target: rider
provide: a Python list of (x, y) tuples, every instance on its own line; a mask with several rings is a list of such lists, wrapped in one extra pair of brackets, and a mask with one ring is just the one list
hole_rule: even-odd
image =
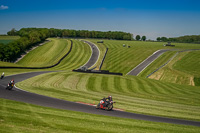
[(12, 83), (14, 86), (15, 82), (14, 84), (14, 79), (12, 79), (9, 84), (11, 85)]
[(112, 101), (112, 96), (108, 96), (107, 100), (108, 99), (110, 101)]
[(1, 79), (5, 78), (4, 77), (4, 71), (1, 76)]

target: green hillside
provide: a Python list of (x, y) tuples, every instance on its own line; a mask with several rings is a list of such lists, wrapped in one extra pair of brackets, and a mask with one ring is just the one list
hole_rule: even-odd
[(34, 50), (30, 51), (27, 55), (18, 62), (17, 63), (17, 64), (25, 66), (38, 67), (44, 66), (48, 66), (56, 64), (59, 60), (60, 59), (69, 51), (70, 46), (70, 42), (68, 40), (62, 39), (50, 39), (51, 41), (43, 45), (38, 47)]
[[(184, 52), (177, 55), (170, 63), (148, 78), (146, 76), (175, 55), (176, 51), (170, 51), (165, 53), (148, 67), (138, 76), (125, 76), (103, 75), (71, 72), (72, 69), (78, 68), (87, 62), (91, 55), (91, 49), (88, 45), (79, 40), (73, 39), (73, 45), (72, 50), (68, 56), (57, 66), (53, 68), (44, 70), (67, 70), (58, 72), (48, 73), (31, 78), (16, 84), (16, 86), (28, 91), (48, 96), (75, 102), (84, 102), (93, 104), (97, 104), (101, 98), (111, 95), (116, 103), (114, 107), (130, 112), (160, 116), (184, 119), (200, 121), (200, 90), (198, 86), (200, 83), (199, 77), (200, 73), (199, 67), (199, 51), (189, 52)], [(114, 132), (199, 132), (199, 127), (177, 125), (156, 123), (111, 117), (99, 115), (94, 115), (83, 113), (70, 111), (66, 111), (47, 108), (0, 99), (1, 105), (0, 126), (0, 131), (4, 132), (7, 130), (11, 132), (15, 129), (16, 132), (20, 132), (22, 128), (28, 132), (46, 131), (49, 132), (64, 132), (68, 131), (77, 132), (105, 132), (108, 127)], [(97, 44), (97, 40), (93, 39), (89, 39), (89, 41), (96, 43), (99, 48), (101, 54), (97, 66), (101, 61), (106, 47), (109, 48), (102, 70), (109, 70), (112, 72), (121, 72), (125, 75), (136, 66), (153, 53), (160, 49), (167, 49), (170, 47), (163, 47), (163, 42), (120, 41), (112, 40), (103, 40), (104, 44)], [(52, 41), (44, 45), (39, 47), (31, 52), (22, 60), (16, 65), (31, 66), (44, 66), (53, 64), (69, 50), (70, 41), (66, 39), (52, 39)], [(199, 49), (200, 45), (196, 44), (185, 44), (177, 43), (175, 47), (179, 50), (184, 49)], [(42, 71), (39, 70), (0, 69), (0, 72), (4, 71), (7, 75), (17, 73), (32, 71)], [(51, 58), (44, 60), (39, 59), (42, 56)], [(131, 48), (123, 47), (123, 44), (129, 45)], [(8, 65), (4, 62), (0, 62), (0, 64)], [(36, 116), (34, 117), (27, 117), (29, 116)]]
[[(165, 47), (162, 45), (166, 43), (164, 42), (153, 42), (133, 41), (129, 41), (109, 40), (102, 40), (105, 42), (102, 44), (98, 44), (97, 43), (98, 40), (90, 39), (90, 41), (91, 41), (97, 44), (97, 45), (97, 46), (102, 45), (108, 48), (109, 48), (105, 61), (102, 68), (104, 70), (108, 70), (112, 72), (119, 72), (125, 74), (126, 74), (135, 67), (139, 64), (156, 51), (160, 49), (193, 49), (200, 48), (200, 45), (196, 44), (175, 43), (174, 42), (175, 47)], [(126, 44), (126, 47), (123, 47), (123, 44)], [(130, 48), (127, 48), (127, 46), (130, 46)]]
[(91, 49), (89, 45), (79, 40), (73, 40), (73, 46), (71, 51), (69, 55), (57, 66), (51, 69), (54, 70), (69, 70), (76, 69), (82, 66), (88, 61), (90, 57), (92, 52), (91, 53)]
[[(164, 67), (149, 77), (150, 78), (163, 81), (174, 83), (190, 85), (194, 85), (199, 86), (200, 72), (199, 61), (200, 63), (200, 51), (191, 51), (187, 52), (182, 52), (178, 54), (175, 58)], [(155, 63), (161, 62), (164, 63), (159, 58)], [(152, 66), (157, 67), (159, 66), (157, 64), (157, 66), (153, 64)]]
[(89, 103), (93, 103), (97, 104), (101, 98), (106, 97), (111, 94), (116, 102), (115, 108), (120, 108), (130, 112), (134, 112), (138, 113), (156, 115), (186, 119), (196, 120), (200, 120), (200, 106), (199, 99), (200, 89), (197, 87), (188, 86), (166, 83), (154, 80), (149, 79), (145, 79), (133, 76), (115, 76), (109, 75), (87, 74), (71, 72), (60, 72), (56, 73), (51, 73), (38, 76), (24, 81), (16, 84), (17, 86), (25, 90), (40, 94), (58, 98), (77, 102), (79, 101)]

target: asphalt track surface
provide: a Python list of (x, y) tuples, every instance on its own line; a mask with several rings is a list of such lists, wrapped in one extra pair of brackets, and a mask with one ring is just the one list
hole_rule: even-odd
[(107, 111), (99, 109), (97, 109), (93, 106), (77, 103), (72, 102), (58, 99), (41, 95), (25, 91), (22, 90), (17, 88), (13, 88), (13, 90), (6, 90), (7, 83), (12, 79), (16, 79), (15, 80), (16, 83), (24, 80), (41, 74), (47, 73), (49, 72), (29, 72), (31, 73), (26, 73), (8, 76), (1, 80), (0, 81), (0, 98), (2, 98), (16, 101), (28, 103), (42, 106), (60, 109), (76, 111), (88, 113), (95, 114), (110, 116), (125, 118), (143, 120), (151, 121), (155, 122), (159, 122), (177, 124), (199, 126), (200, 128), (200, 122), (194, 121), (176, 119), (163, 117), (154, 116), (139, 114), (132, 113), (114, 110), (115, 111)]
[(170, 50), (164, 49), (166, 50), (159, 50), (155, 52), (145, 60), (129, 72), (127, 75), (132, 75), (136, 76), (141, 72), (149, 65), (160, 56), (165, 52)]
[(82, 66), (86, 66), (88, 68), (93, 67), (91, 66), (95, 65), (98, 60), (100, 52), (99, 51), (98, 47), (94, 44), (88, 41), (82, 41), (88, 44), (91, 48), (92, 52), (92, 54), (90, 58), (87, 63)]

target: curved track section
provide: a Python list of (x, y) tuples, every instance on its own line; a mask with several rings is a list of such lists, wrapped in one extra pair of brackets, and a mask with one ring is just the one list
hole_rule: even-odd
[(39, 105), (42, 106), (68, 110), (77, 111), (88, 113), (117, 117), (134, 119), (151, 121), (156, 122), (160, 122), (176, 124), (191, 125), (200, 127), (200, 122), (195, 121), (183, 120), (176, 119), (163, 117), (154, 116), (138, 114), (120, 111), (115, 111), (117, 110), (111, 111), (99, 110), (92, 106), (87, 105), (58, 99), (45, 96), (24, 91), (20, 89), (14, 88), (10, 92), (9, 90), (5, 90), (5, 88), (10, 79), (15, 79), (15, 82), (19, 82), (24, 80), (41, 74), (47, 73), (49, 72), (32, 72), (30, 73), (26, 73), (15, 75), (5, 77), (3, 80), (0, 80), (0, 98), (3, 98), (22, 102)]
[(141, 72), (149, 65), (160, 56), (165, 52), (170, 50), (159, 50), (155, 52), (145, 60), (133, 69), (128, 73), (126, 74), (128, 75), (132, 75), (136, 76)]
[(88, 68), (93, 67), (91, 66), (95, 65), (98, 60), (100, 53), (100, 52), (97, 46), (94, 44), (88, 41), (82, 41), (88, 44), (91, 48), (92, 52), (92, 54), (90, 58), (87, 63), (82, 66), (84, 66)]

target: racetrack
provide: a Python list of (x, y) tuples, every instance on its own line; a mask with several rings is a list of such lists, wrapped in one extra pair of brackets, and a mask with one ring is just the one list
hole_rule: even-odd
[[(114, 111), (97, 110), (94, 106), (85, 105), (85, 104), (76, 103), (68, 101), (58, 99), (45, 96), (28, 92), (17, 88), (15, 88), (11, 91), (5, 89), (9, 80), (14, 79), (16, 83), (24, 80), (41, 74), (48, 73), (47, 71), (45, 72), (36, 72), (26, 73), (15, 75), (8, 76), (6, 77), (2, 80), (0, 80), (0, 98), (3, 98), (22, 102), (39, 105), (42, 106), (55, 108), (82, 112), (96, 114), (110, 116), (134, 119), (151, 121), (156, 122), (160, 122), (178, 124), (188, 125), (199, 126), (200, 128), (200, 122), (196, 121), (182, 120), (170, 118), (154, 116), (139, 114), (132, 113), (114, 110)], [(99, 55), (98, 50), (96, 47), (94, 47), (92, 55), (90, 59), (85, 65), (85, 66), (90, 67), (95, 64), (97, 60)], [(159, 52), (157, 52), (158, 54), (159, 56)]]
[(88, 41), (83, 41), (86, 43), (91, 47), (92, 53), (91, 57), (90, 58), (87, 63), (82, 66), (84, 66), (88, 68), (93, 67), (91, 66), (95, 65), (98, 60), (100, 53), (100, 52), (97, 46), (94, 44)]
[(149, 65), (160, 56), (165, 52), (170, 50), (159, 50), (155, 52), (145, 60), (133, 69), (128, 73), (126, 74), (128, 75), (132, 75), (136, 76), (141, 72)]
[(16, 83), (35, 76), (46, 73), (48, 72), (32, 72), (30, 73), (26, 73), (15, 75), (5, 77), (3, 80), (0, 80), (0, 98), (3, 98), (22, 102), (39, 105), (47, 107), (51, 107), (53, 108), (69, 110), (95, 114), (111, 116), (125, 118), (135, 119), (151, 121), (157, 122), (161, 122), (177, 124), (200, 126), (200, 122), (195, 121), (183, 120), (154, 116), (138, 114), (120, 111), (115, 111), (117, 110), (111, 111), (99, 110), (97, 109), (93, 106), (77, 103), (72, 102), (58, 99), (40, 95), (32, 93), (15, 88), (14, 89), (10, 91), (5, 89), (6, 86), (9, 81), (9, 80), (14, 79)]

